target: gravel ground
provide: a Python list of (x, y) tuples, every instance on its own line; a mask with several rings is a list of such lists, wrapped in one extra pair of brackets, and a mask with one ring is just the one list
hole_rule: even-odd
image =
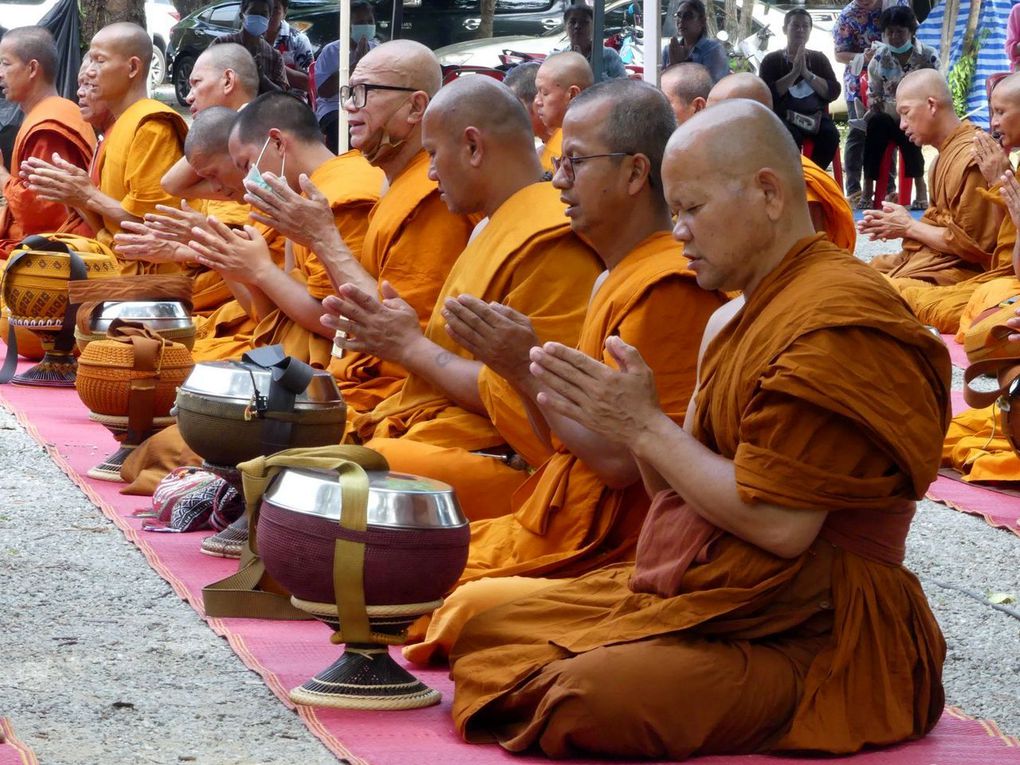
[[(0, 715), (11, 718), (20, 736), (46, 765), (132, 765), (140, 763), (221, 765), (294, 762), (311, 765), (336, 761), (264, 685), (171, 589), (150, 569), (144, 559), (58, 469), (6, 411), (0, 410), (0, 612), (4, 615), (0, 652)], [(1020, 538), (927, 500), (921, 504), (908, 543), (908, 564), (921, 579), (950, 646), (944, 675), (948, 702), (974, 716), (994, 718), (1008, 734), (1020, 735), (1020, 621), (955, 588), (981, 596), (999, 592), (1020, 596)], [(879, 252), (898, 251), (898, 243), (861, 243), (858, 253), (866, 260)], [(45, 500), (40, 504), (37, 490), (45, 485)]]

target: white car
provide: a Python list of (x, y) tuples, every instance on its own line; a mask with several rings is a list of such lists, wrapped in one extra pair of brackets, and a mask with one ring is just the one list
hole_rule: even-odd
[[(502, 62), (500, 56), (509, 51), (544, 56), (555, 50), (567, 47), (568, 41), (564, 29), (558, 28), (538, 37), (518, 36), (498, 37), (482, 40), (467, 41), (443, 47), (435, 51), (442, 66), (499, 67)], [(767, 53), (785, 48), (786, 41), (782, 29), (785, 12), (763, 3), (756, 3), (753, 21), (753, 35), (739, 44), (738, 49), (756, 68)], [(608, 34), (623, 30), (625, 34), (624, 43), (632, 55), (624, 55), (625, 63), (643, 66), (643, 49), (640, 29), (634, 28), (633, 17), (627, 18), (625, 14), (634, 4), (634, 0), (615, 0), (606, 5), (606, 29)], [(829, 60), (837, 77), (841, 79), (843, 65), (836, 62), (832, 29), (839, 11), (811, 11), (814, 23), (808, 43), (808, 49), (822, 52)], [(846, 104), (842, 95), (829, 106), (832, 113), (846, 113)]]
[[(145, 7), (147, 30), (152, 38), (154, 46), (153, 57), (150, 67), (150, 76), (153, 86), (160, 84), (165, 80), (167, 73), (165, 53), (171, 27), (179, 21), (180, 16), (170, 0), (146, 0)], [(35, 25), (57, 4), (58, 0), (0, 0), (0, 25), (10, 29), (18, 27)]]

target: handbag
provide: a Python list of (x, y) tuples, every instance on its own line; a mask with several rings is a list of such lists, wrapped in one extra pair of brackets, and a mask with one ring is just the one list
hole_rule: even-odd
[(786, 121), (807, 134), (815, 135), (819, 132), (823, 114), (822, 110), (811, 114), (805, 114), (788, 109), (786, 112)]

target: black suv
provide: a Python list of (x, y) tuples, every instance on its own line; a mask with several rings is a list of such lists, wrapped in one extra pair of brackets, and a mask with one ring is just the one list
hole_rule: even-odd
[[(203, 8), (182, 19), (172, 30), (169, 48), (167, 52), (177, 99), (183, 105), (189, 89), (188, 79), (196, 58), (216, 37), (239, 30), (240, 0), (226, 0)], [(404, 0), (401, 37), (419, 41), (433, 49), (476, 37), (480, 21), (480, 0)], [(570, 0), (496, 0), (494, 35), (538, 35), (562, 27), (562, 15)], [(291, 0), (286, 20), (306, 32), (315, 50), (338, 37), (339, 13), (337, 3), (318, 0)], [(392, 0), (372, 0), (375, 7), (378, 38), (389, 39), (392, 16)]]

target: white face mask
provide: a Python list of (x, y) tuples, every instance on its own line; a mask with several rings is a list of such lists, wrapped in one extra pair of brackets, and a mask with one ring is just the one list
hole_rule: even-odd
[[(276, 193), (263, 178), (258, 166), (267, 148), (271, 138), (268, 136), (255, 163), (250, 167), (245, 179), (246, 180), (267, 191)], [(284, 155), (282, 159), (281, 168), (279, 177), (284, 178), (286, 156)]]
[(356, 43), (360, 42), (362, 39), (373, 40), (376, 34), (376, 26), (373, 22), (372, 24), (360, 24), (351, 26), (351, 39)]

